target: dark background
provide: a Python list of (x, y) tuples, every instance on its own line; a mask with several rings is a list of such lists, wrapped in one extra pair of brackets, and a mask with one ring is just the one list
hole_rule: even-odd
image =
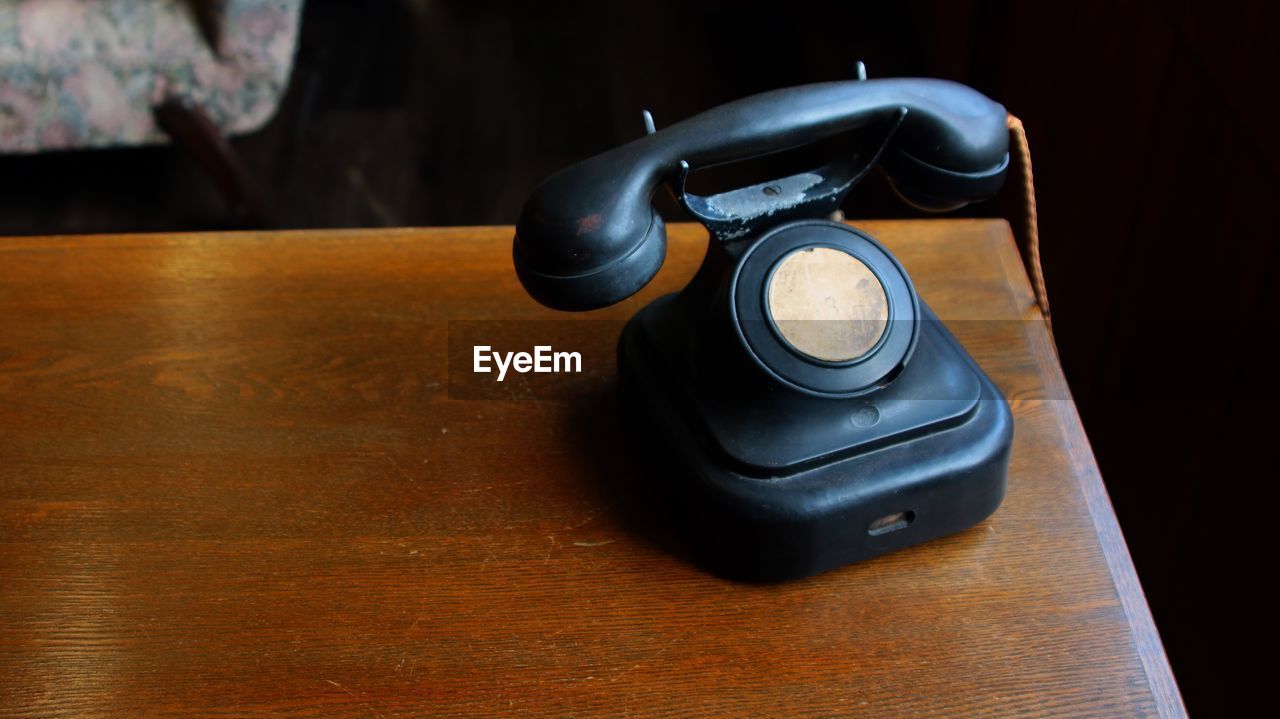
[[(1035, 164), (1044, 262), (1062, 360), (1187, 704), (1194, 716), (1237, 716), (1266, 678), (1250, 658), (1270, 649), (1266, 611), (1276, 564), (1266, 543), (1275, 493), (1272, 336), (1276, 305), (1276, 225), (1280, 135), (1271, 129), (1280, 46), (1272, 38), (1280, 13), (1271, 3), (1187, 1), (1031, 3), (1003, 2), (820, 3), (772, 2), (503, 3), (454, 0), (308, 1), (294, 76), (280, 113), (264, 130), (232, 143), (267, 197), (271, 219), (254, 225), (292, 228), (510, 223), (537, 180), (564, 165), (639, 135), (641, 107), (651, 109), (660, 125), (745, 94), (790, 84), (850, 78), (857, 59), (865, 60), (873, 77), (926, 74), (966, 82), (1005, 104), (1027, 124)], [(209, 180), (182, 151), (165, 147), (0, 158), (0, 235), (225, 229), (237, 226)], [(850, 217), (914, 216), (876, 179), (855, 194), (845, 209)], [(1005, 199), (966, 210), (971, 215), (1000, 215), (1011, 204)]]

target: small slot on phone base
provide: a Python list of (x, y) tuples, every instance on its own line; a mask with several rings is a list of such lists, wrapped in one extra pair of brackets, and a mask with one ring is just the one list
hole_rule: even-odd
[(868, 526), (868, 534), (872, 536), (878, 536), (903, 529), (910, 525), (915, 520), (915, 513), (912, 511), (904, 511), (888, 515), (875, 520)]

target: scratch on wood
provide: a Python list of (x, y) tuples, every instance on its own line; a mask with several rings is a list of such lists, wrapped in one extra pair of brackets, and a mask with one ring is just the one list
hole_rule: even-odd
[(344, 691), (345, 692), (354, 696), (356, 693), (335, 681), (327, 679), (325, 681), (330, 684)]
[(414, 621), (406, 631), (405, 633), (406, 635), (410, 633), (417, 627), (424, 615), (420, 613), (415, 619)]
[(607, 545), (612, 543), (616, 540), (603, 540), (605, 541), (589, 542), (585, 542), (581, 541), (572, 543), (578, 547), (595, 547)]
[(638, 668), (647, 662), (652, 662), (664, 654), (673, 646), (677, 643), (685, 639), (692, 631), (692, 629), (686, 629), (639, 663), (622, 670), (611, 678), (610, 681), (615, 682), (620, 678), (630, 672)]
[(406, 470), (392, 454), (388, 452), (379, 453), (387, 460), (398, 475), (404, 479), (416, 484), (416, 478)]
[(599, 513), (615, 505), (610, 504), (598, 507), (587, 514), (584, 519), (574, 524), (565, 526), (565, 530), (573, 530), (581, 527), (592, 521)]

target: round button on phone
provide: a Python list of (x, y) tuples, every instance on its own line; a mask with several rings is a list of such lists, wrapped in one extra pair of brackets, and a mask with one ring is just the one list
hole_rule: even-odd
[(859, 359), (875, 348), (885, 331), (889, 315), (888, 298), (882, 283), (865, 263), (845, 251), (831, 247), (817, 246), (795, 250), (776, 265), (768, 281), (767, 302), (768, 313), (780, 337), (795, 350), (810, 357), (829, 362), (847, 362)]

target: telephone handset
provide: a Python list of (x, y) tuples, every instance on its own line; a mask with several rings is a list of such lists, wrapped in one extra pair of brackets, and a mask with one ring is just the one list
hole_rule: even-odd
[(567, 168), (546, 180), (527, 201), (519, 222), (515, 246), (515, 264), (528, 291), (544, 305), (567, 310), (594, 309), (619, 302), (643, 287), (660, 268), (665, 254), (665, 226), (651, 201), (660, 184), (680, 177), (683, 163), (698, 168), (754, 157), (812, 143), (876, 122), (901, 121), (880, 155), (881, 164), (897, 192), (910, 203), (929, 210), (949, 210), (991, 196), (1001, 186), (1008, 158), (1005, 108), (967, 87), (939, 79), (879, 79), (816, 84), (764, 93), (717, 107)]
[[(878, 165), (905, 202), (938, 212), (987, 198), (1000, 189), (1009, 160), (1005, 108), (966, 86), (933, 79), (885, 79), (824, 83), (769, 92), (717, 107), (571, 166), (543, 182), (528, 200), (517, 225), (513, 256), (518, 277), (532, 296), (547, 307), (586, 311), (619, 302), (637, 292), (658, 272), (665, 255), (665, 223), (651, 201), (664, 182), (712, 235), (703, 265), (685, 290), (644, 307), (625, 327), (617, 347), (623, 409), (695, 551), (716, 571), (745, 578), (776, 579), (809, 575), (966, 528), (992, 514), (1003, 498), (1012, 430), (1011, 413), (997, 389), (917, 295), (906, 269), (878, 241), (856, 228), (827, 219), (850, 189)], [(686, 191), (689, 171), (810, 144), (861, 128), (877, 131), (878, 141), (809, 172), (705, 197)]]

